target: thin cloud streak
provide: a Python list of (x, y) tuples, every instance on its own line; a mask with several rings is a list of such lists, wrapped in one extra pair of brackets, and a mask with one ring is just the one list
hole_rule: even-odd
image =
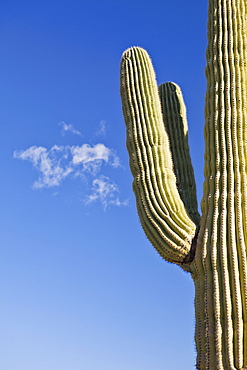
[(106, 134), (107, 129), (107, 125), (105, 120), (102, 120), (99, 125), (97, 130), (96, 131), (95, 136), (105, 136)]
[(81, 136), (82, 135), (80, 131), (76, 130), (72, 124), (67, 124), (63, 121), (59, 122), (58, 125), (60, 125), (62, 127), (61, 131), (61, 135), (64, 136), (67, 132), (77, 135)]

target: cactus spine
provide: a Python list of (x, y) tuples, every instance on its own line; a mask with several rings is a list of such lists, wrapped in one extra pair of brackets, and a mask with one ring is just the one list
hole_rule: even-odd
[(206, 73), (207, 85), (205, 112), (205, 178), (201, 220), (197, 211), (194, 176), (188, 147), (186, 113), (180, 89), (177, 85), (170, 83), (163, 84), (158, 89), (151, 61), (146, 51), (138, 47), (129, 48), (123, 55), (121, 63), (121, 92), (123, 109), (127, 130), (127, 146), (129, 153), (131, 170), (134, 178), (133, 187), (136, 196), (137, 208), (146, 235), (163, 258), (179, 265), (191, 274), (195, 284), (195, 299), (197, 363), (197, 370), (224, 370), (247, 369), (247, 117), (247, 55), (246, 51), (247, 33), (247, 0), (209, 0), (208, 17), (208, 40)]

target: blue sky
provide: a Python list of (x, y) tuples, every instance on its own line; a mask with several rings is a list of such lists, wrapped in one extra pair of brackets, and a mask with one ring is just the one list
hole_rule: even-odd
[(147, 49), (155, 66), (158, 83), (172, 80), (181, 86), (187, 107), (191, 153), (197, 182), (199, 203), (202, 195), (204, 141), (203, 141), (205, 78), (204, 74), (205, 62), (207, 8), (207, 0), (112, 1), (46, 0), (26, 1), (3, 0), (0, 4), (1, 80), (1, 195), (1, 309), (1, 353), (0, 368), (4, 370), (159, 370), (192, 369), (195, 364), (193, 286), (190, 276), (177, 267), (162, 260), (145, 237), (137, 217), (125, 144), (125, 131), (119, 94), (119, 65), (122, 52), (130, 46), (138, 45)]

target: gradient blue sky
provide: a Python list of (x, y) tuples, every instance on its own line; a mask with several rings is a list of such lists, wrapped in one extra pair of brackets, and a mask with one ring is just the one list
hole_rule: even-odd
[(173, 81), (181, 86), (187, 107), (190, 135), (191, 152), (197, 181), (199, 202), (202, 194), (204, 143), (203, 139), (205, 82), (204, 70), (205, 64), (207, 0), (155, 0), (149, 1), (87, 0), (2, 0), (0, 4), (1, 82), (1, 210), (1, 305), (0, 368), (4, 370), (168, 370), (191, 370), (195, 364), (193, 286), (190, 276), (177, 267), (163, 261), (150, 244), (143, 233), (136, 212), (125, 142), (125, 131), (119, 95), (119, 64), (122, 52), (130, 46), (138, 45), (146, 48), (153, 60), (158, 82)]

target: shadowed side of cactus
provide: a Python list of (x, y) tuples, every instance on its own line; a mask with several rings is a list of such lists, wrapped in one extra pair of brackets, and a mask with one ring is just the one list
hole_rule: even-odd
[(178, 85), (172, 82), (168, 82), (159, 86), (159, 92), (163, 116), (164, 125), (169, 139), (170, 147), (173, 163), (173, 167), (176, 178), (176, 185), (180, 196), (185, 206), (187, 213), (197, 226), (200, 220), (196, 195), (196, 187), (193, 168), (192, 166), (188, 142), (188, 127), (186, 115), (186, 108), (183, 99), (181, 90)]
[(151, 61), (145, 50), (135, 47), (128, 49), (123, 55), (121, 65), (121, 92), (124, 116), (127, 129), (127, 144), (138, 211), (144, 231), (156, 249), (167, 261), (176, 263), (186, 270), (191, 272), (195, 285), (196, 344), (197, 350), (197, 370), (234, 370), (247, 369), (247, 167), (247, 55), (246, 51), (247, 39), (247, 0), (209, 0), (208, 39), (206, 76), (207, 86), (205, 113), (205, 163), (204, 168), (205, 178), (201, 221), (197, 209), (195, 182), (188, 147), (186, 112), (179, 87), (173, 83), (162, 84), (158, 90)]

